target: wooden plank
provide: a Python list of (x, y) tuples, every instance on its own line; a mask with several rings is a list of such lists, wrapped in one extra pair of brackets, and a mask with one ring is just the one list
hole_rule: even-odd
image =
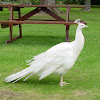
[(52, 17), (59, 21), (65, 21), (65, 20), (56, 14), (45, 7), (43, 7), (40, 9)]
[[(44, 19), (26, 19), (28, 20), (41, 21), (56, 21), (58, 20), (54, 20)], [(76, 20), (70, 20), (67, 22), (74, 22)], [(17, 20), (19, 18), (15, 18), (12, 20)], [(84, 22), (82, 19), (80, 22)], [(8, 20), (9, 20), (9, 19), (8, 18)]]
[[(44, 19), (29, 19), (30, 18), (26, 19), (29, 20), (40, 21), (56, 21), (58, 20), (54, 20)], [(18, 18), (13, 18), (13, 20), (18, 20)], [(8, 20), (9, 20), (9, 19), (8, 18)]]
[[(17, 37), (12, 38), (12, 41), (16, 40), (17, 39), (22, 37), (18, 36), (15, 36)], [(12, 42), (10, 40), (7, 40), (5, 43), (5, 44), (10, 43)]]
[(70, 7), (74, 8), (75, 7), (80, 8), (84, 8), (86, 6), (82, 5), (81, 6), (71, 5), (0, 5), (2, 7), (10, 7), (8, 6), (13, 7)]
[(22, 21), (26, 20), (30, 17), (34, 15), (40, 11), (37, 7), (36, 9), (35, 9), (21, 17), (16, 21)]
[[(65, 25), (76, 24), (74, 22), (70, 22), (69, 20), (69, 22), (61, 21), (54, 21), (56, 22), (52, 21), (0, 21), (0, 23), (9, 24), (67, 24)], [(82, 22), (85, 24), (86, 24), (86, 22)]]

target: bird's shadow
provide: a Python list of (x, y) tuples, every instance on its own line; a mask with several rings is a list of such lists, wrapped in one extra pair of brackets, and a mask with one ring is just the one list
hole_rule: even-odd
[(48, 77), (42, 80), (39, 80), (35, 78), (36, 79), (32, 78), (34, 79), (30, 78), (27, 80), (23, 82), (23, 79), (22, 79), (15, 83), (9, 82), (11, 83), (5, 83), (5, 86), (8, 86), (9, 84), (10, 88), (12, 87), (15, 88), (18, 87), (18, 89), (20, 89), (19, 87), (21, 87), (21, 90), (23, 88), (26, 90), (32, 90), (33, 89), (38, 91), (39, 90), (45, 91), (49, 93), (51, 91), (53, 91), (53, 89), (61, 88), (61, 86), (59, 84), (59, 79), (55, 78), (50, 78)]
[[(58, 78), (56, 77), (57, 78), (51, 77), (49, 76), (41, 80), (37, 79), (39, 78), (35, 76), (34, 78), (34, 76), (30, 78), (25, 81), (23, 81), (24, 78), (15, 83), (11, 82), (10, 83), (6, 83), (6, 84), (19, 85), (25, 86), (29, 86), (34, 88), (34, 86), (39, 87), (37, 86), (41, 87), (46, 86), (44, 87), (53, 86), (58, 86), (59, 88), (59, 76)], [(58, 76), (58, 75), (57, 74), (57, 76)]]

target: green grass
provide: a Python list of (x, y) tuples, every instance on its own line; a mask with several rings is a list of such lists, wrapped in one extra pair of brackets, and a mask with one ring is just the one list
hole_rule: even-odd
[[(31, 77), (25, 82), (21, 80), (15, 84), (11, 83), (7, 83), (3, 81), (5, 77), (9, 75), (17, 72), (20, 71), (25, 68), (28, 67), (25, 62), (30, 59), (34, 56), (45, 51), (54, 45), (58, 43), (66, 41), (65, 40), (65, 26), (63, 25), (22, 25), (23, 37), (23, 38), (17, 40), (9, 44), (5, 44), (5, 41), (8, 40), (9, 36), (9, 28), (4, 29), (0, 28), (0, 100), (100, 100), (100, 51), (99, 53), (100, 47), (100, 38), (99, 40), (100, 34), (100, 9), (98, 8), (92, 8), (92, 12), (86, 12), (80, 11), (80, 8), (72, 8), (71, 11), (70, 15), (70, 19), (75, 19), (79, 18), (87, 22), (88, 28), (83, 29), (83, 33), (85, 37), (85, 45), (83, 50), (77, 60), (74, 66), (69, 72), (64, 75), (64, 80), (70, 83), (69, 85), (65, 85), (64, 87), (60, 87), (58, 83), (60, 79), (59, 75), (53, 74), (47, 77), (40, 81), (38, 79), (37, 75), (35, 75)], [(8, 17), (9, 19), (9, 12), (6, 8), (4, 12), (0, 12), (0, 20), (7, 20)], [(70, 35), (71, 39), (70, 41), (74, 40), (75, 34), (75, 32), (77, 25), (72, 25), (70, 28)], [(14, 28), (13, 32), (14, 32), (13, 36), (17, 35), (19, 31), (18, 26), (14, 26)], [(22, 10), (22, 14), (26, 13), (32, 9), (33, 8), (26, 8)], [(36, 15), (35, 18), (41, 18), (49, 17), (40, 15)], [(61, 15), (64, 19), (65, 17), (65, 13)], [(64, 8), (60, 10), (66, 11), (66, 9)], [(15, 18), (17, 13), (18, 12), (15, 12)]]

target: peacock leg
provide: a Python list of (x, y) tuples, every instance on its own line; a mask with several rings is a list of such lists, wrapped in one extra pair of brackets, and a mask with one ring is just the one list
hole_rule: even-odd
[(60, 78), (60, 86), (64, 86), (66, 84), (71, 84), (69, 83), (63, 82), (63, 75), (61, 75)]

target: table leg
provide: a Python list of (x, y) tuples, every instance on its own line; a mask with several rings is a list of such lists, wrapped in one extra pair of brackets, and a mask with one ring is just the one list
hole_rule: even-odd
[[(19, 37), (22, 38), (22, 27), (20, 23), (19, 26)], [(20, 8), (18, 8), (18, 14), (19, 20), (21, 17), (21, 15)]]
[[(10, 30), (9, 41), (8, 40), (9, 43), (12, 42), (12, 38), (13, 30), (13, 26), (14, 25), (10, 24)], [(13, 19), (13, 7), (10, 7), (10, 21), (14, 20)]]
[[(66, 25), (66, 32), (65, 41), (68, 42), (69, 42), (70, 38), (69, 35), (69, 31), (70, 25)], [(70, 7), (67, 8), (66, 17), (66, 22), (70, 21), (69, 20), (69, 17)]]
[(69, 35), (69, 31), (70, 25), (66, 25), (66, 32), (65, 41), (68, 42), (69, 42), (70, 38)]
[(10, 24), (10, 29), (9, 40), (6, 41), (5, 44), (13, 42), (12, 41), (12, 36), (13, 30), (13, 26), (14, 25)]
[[(12, 36), (13, 28), (13, 24), (10, 24), (10, 31), (9, 40), (8, 40), (5, 42), (6, 44), (12, 42)], [(10, 7), (10, 21), (14, 20), (13, 19), (13, 7)]]
[[(10, 43), (15, 40), (22, 37), (22, 31), (21, 24), (19, 24), (19, 36), (17, 36), (13, 38), (12, 39), (13, 29), (13, 24), (9, 24), (10, 30), (9, 40), (6, 41), (5, 44)], [(10, 7), (10, 21), (13, 21), (13, 7)], [(19, 20), (21, 16), (20, 13), (20, 9), (19, 7), (18, 14)]]
[(69, 20), (69, 17), (70, 7), (67, 8), (66, 17), (66, 22), (70, 21)]

